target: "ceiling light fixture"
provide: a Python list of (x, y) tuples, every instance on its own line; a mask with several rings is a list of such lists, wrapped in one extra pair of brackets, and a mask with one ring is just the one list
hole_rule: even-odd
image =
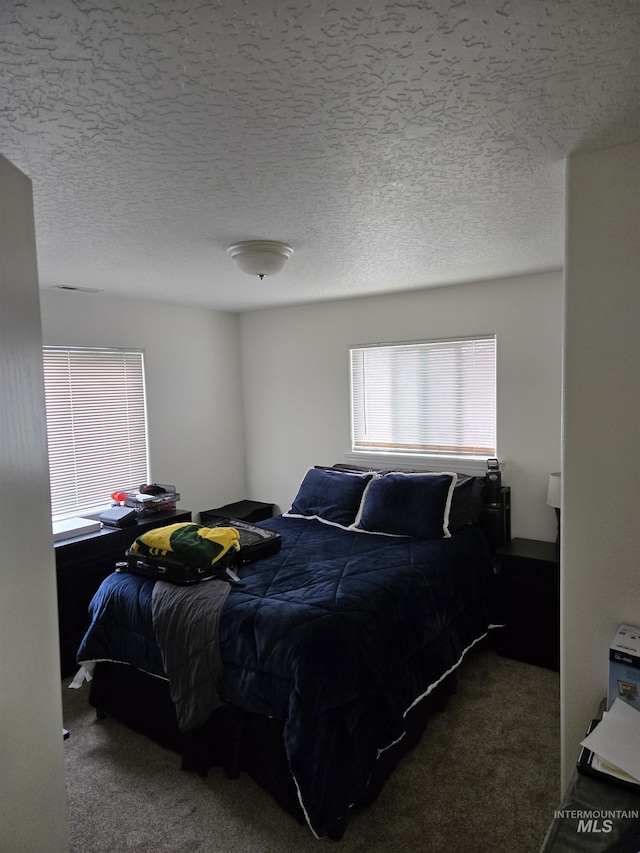
[(278, 241), (256, 240), (239, 242), (228, 247), (227, 252), (231, 258), (235, 260), (241, 270), (250, 275), (258, 276), (261, 280), (266, 276), (273, 275), (282, 270), (286, 261), (293, 253), (293, 249), (287, 245)]

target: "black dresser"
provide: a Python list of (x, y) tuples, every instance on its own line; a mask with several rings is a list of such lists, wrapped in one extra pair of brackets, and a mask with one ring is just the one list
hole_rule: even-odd
[(104, 527), (96, 532), (54, 542), (56, 562), (61, 668), (61, 674), (63, 678), (76, 673), (76, 652), (89, 625), (88, 606), (101, 581), (114, 570), (116, 562), (123, 559), (124, 553), (139, 534), (155, 527), (181, 522), (191, 521), (191, 512), (180, 509), (160, 512), (140, 519), (134, 524), (124, 528)]

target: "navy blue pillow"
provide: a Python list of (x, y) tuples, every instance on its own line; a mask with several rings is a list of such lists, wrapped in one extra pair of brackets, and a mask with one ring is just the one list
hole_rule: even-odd
[(352, 525), (358, 513), (363, 493), (373, 474), (368, 473), (361, 474), (314, 468), (307, 471), (290, 509), (288, 513), (309, 516), (313, 516), (345, 526)]
[(408, 536), (425, 539), (450, 537), (448, 523), (450, 506), (456, 475), (449, 473), (413, 473), (409, 474), (394, 472), (374, 478), (368, 485), (355, 526), (366, 531)]

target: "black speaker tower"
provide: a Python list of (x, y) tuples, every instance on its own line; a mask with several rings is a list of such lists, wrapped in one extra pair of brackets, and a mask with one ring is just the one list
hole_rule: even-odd
[(493, 504), (498, 504), (500, 501), (501, 479), (501, 472), (499, 468), (499, 460), (492, 458), (487, 460), (487, 471), (485, 477), (486, 499), (486, 503)]

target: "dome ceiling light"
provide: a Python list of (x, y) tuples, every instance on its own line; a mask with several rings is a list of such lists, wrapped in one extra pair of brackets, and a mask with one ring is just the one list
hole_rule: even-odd
[(282, 269), (286, 261), (293, 253), (293, 249), (287, 245), (278, 241), (256, 240), (239, 242), (228, 247), (227, 252), (231, 258), (235, 260), (241, 270), (249, 275), (258, 276), (261, 280), (266, 276), (274, 275)]

